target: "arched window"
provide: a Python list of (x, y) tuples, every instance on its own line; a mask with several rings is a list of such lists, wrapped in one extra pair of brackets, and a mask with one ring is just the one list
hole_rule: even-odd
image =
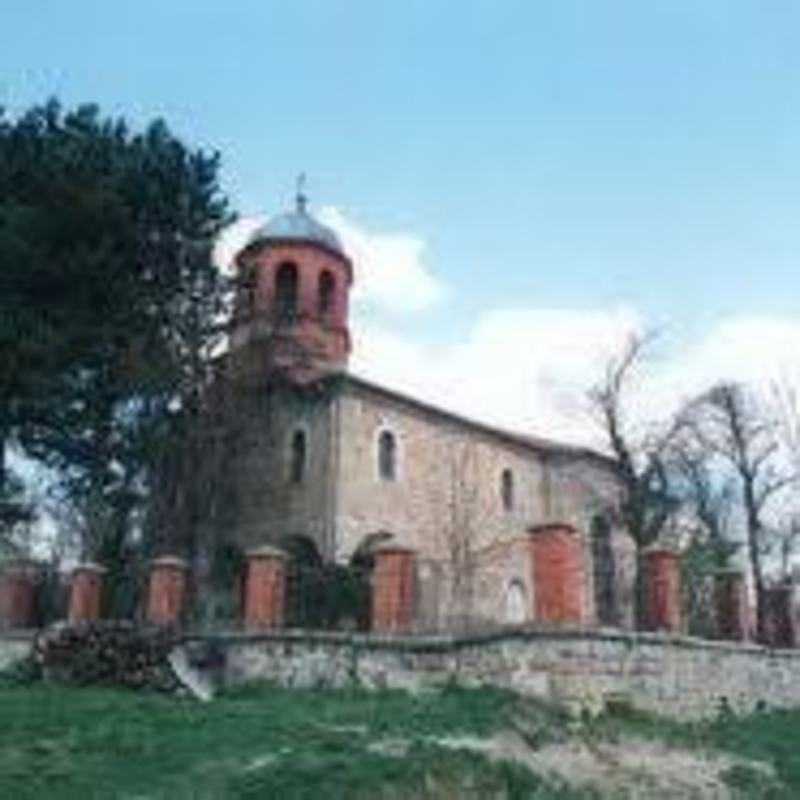
[(383, 431), (380, 435), (378, 445), (378, 466), (381, 479), (389, 481), (395, 480), (396, 474), (396, 443), (394, 435), (389, 431)]
[(332, 310), (335, 287), (335, 279), (332, 273), (328, 270), (323, 270), (319, 277), (318, 290), (318, 312), (320, 316), (327, 316)]
[(504, 469), (501, 476), (501, 495), (503, 507), (505, 511), (512, 511), (514, 504), (514, 485), (513, 474), (510, 469)]
[(298, 287), (298, 274), (296, 265), (286, 262), (278, 268), (275, 281), (275, 301), (277, 316), (280, 321), (290, 321), (294, 319), (297, 313)]
[(294, 483), (301, 483), (304, 477), (306, 466), (306, 437), (305, 432), (300, 429), (294, 432), (291, 442), (291, 481)]

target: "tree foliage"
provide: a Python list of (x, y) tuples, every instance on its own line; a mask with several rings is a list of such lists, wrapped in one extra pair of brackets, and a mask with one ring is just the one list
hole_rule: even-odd
[(0, 112), (0, 451), (13, 444), (58, 472), (66, 498), (84, 506), (93, 557), (112, 561), (122, 548), (154, 473), (150, 468), (190, 418), (210, 368), (210, 354), (218, 340), (229, 289), (210, 261), (213, 240), (230, 217), (218, 183), (219, 156), (188, 148), (159, 119), (137, 134), (123, 120), (103, 117), (96, 106), (86, 105), (67, 112), (54, 100), (13, 120)]

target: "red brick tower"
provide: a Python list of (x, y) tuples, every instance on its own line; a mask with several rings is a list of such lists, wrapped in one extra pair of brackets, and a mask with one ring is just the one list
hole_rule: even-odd
[(248, 359), (255, 358), (255, 370), (282, 371), (298, 382), (304, 383), (331, 372), (343, 370), (346, 366), (351, 347), (348, 325), (348, 295), (352, 280), (352, 265), (335, 233), (315, 220), (307, 211), (307, 200), (299, 185), (295, 210), (273, 218), (253, 234), (248, 244), (235, 259), (242, 285), (237, 301), (235, 315), (236, 323), (231, 336), (231, 350), (248, 353)]

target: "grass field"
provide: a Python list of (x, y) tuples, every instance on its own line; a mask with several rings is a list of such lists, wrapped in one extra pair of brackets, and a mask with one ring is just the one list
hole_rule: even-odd
[[(735, 797), (800, 798), (800, 712), (767, 713), (745, 718), (722, 717), (711, 724), (679, 725), (647, 717), (609, 718), (578, 726), (557, 714), (500, 691), (455, 689), (414, 697), (398, 692), (299, 692), (249, 686), (208, 703), (114, 690), (61, 688), (37, 684), (30, 687), (0, 688), (0, 798), (419, 798), (584, 798), (601, 796), (590, 788), (570, 789), (552, 778), (544, 780), (518, 761), (502, 761), (458, 744), (484, 739), (508, 728), (510, 720), (526, 720), (527, 741), (535, 747), (578, 738), (590, 750), (614, 742), (657, 740), (680, 752), (723, 751), (768, 764), (771, 777), (742, 763), (728, 767), (723, 779)], [(613, 796), (637, 796), (621, 790)], [(655, 791), (640, 797), (664, 796)]]
[(503, 717), (513, 698), (500, 692), (449, 692), (417, 699), (398, 692), (375, 694), (360, 692), (313, 693), (251, 688), (206, 703), (114, 690), (60, 688), (39, 686), (0, 690), (0, 797), (5, 798), (168, 798), (257, 798), (462, 797), (570, 797), (569, 793), (546, 790), (541, 782), (520, 766), (490, 762), (476, 753), (436, 745), (436, 738), (457, 735), (485, 736), (503, 724)]

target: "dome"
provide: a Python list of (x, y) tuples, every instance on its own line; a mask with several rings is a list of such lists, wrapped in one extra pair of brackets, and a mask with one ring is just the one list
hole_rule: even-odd
[(297, 210), (281, 214), (271, 219), (253, 233), (250, 239), (251, 243), (264, 240), (297, 241), (317, 244), (341, 256), (345, 256), (344, 249), (338, 236), (333, 230), (315, 220), (306, 210), (306, 198), (300, 193), (297, 198)]

